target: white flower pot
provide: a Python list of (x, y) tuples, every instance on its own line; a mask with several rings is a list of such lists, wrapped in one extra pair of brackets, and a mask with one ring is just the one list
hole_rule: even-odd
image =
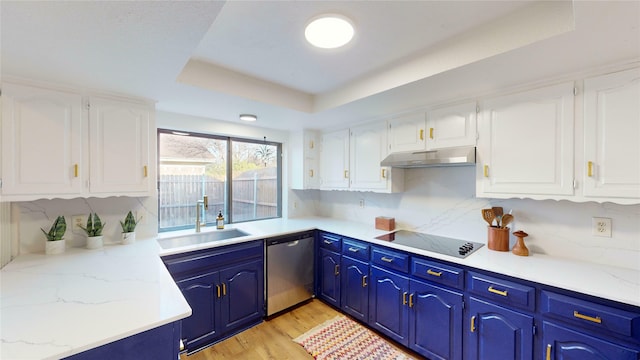
[(97, 236), (87, 237), (86, 248), (89, 249), (99, 249), (103, 247), (103, 236), (101, 235)]
[(135, 232), (130, 232), (126, 233), (122, 233), (122, 244), (131, 244), (135, 242)]
[(63, 239), (64, 240), (50, 241), (46, 241), (45, 246), (45, 253), (48, 255), (52, 255), (64, 253), (66, 245), (66, 241)]

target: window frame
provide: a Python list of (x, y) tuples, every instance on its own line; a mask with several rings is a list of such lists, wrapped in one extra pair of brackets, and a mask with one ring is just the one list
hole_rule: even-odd
[[(283, 162), (282, 143), (271, 141), (267, 141), (266, 137), (262, 140), (255, 139), (196, 132), (184, 130), (157, 128), (157, 168), (158, 168), (156, 185), (158, 196), (158, 232), (166, 232), (182, 230), (194, 228), (195, 224), (191, 225), (177, 226), (166, 228), (161, 228), (160, 214), (161, 214), (160, 208), (161, 204), (160, 199), (160, 172), (161, 166), (160, 145), (160, 140), (161, 134), (165, 134), (191, 136), (226, 141), (227, 145), (226, 162), (225, 192), (226, 194), (224, 206), (225, 220), (225, 224), (234, 224), (280, 218), (282, 217), (283, 198), (282, 179), (282, 168)], [(239, 221), (233, 221), (233, 153), (232, 144), (234, 141), (262, 145), (264, 144), (276, 147), (276, 192), (277, 190), (276, 199), (277, 203), (275, 216), (262, 218)], [(207, 218), (206, 226), (215, 225), (216, 219), (211, 219)]]

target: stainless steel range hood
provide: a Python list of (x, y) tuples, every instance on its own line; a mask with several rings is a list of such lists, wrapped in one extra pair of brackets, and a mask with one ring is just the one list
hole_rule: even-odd
[(442, 166), (454, 166), (475, 165), (476, 161), (476, 149), (473, 145), (468, 147), (462, 147), (450, 148), (426, 151), (394, 153), (387, 156), (379, 165), (383, 166), (402, 168), (433, 167)]

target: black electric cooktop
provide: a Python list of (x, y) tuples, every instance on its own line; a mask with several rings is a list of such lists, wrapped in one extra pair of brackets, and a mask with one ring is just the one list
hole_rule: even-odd
[(376, 239), (383, 240), (406, 246), (452, 256), (459, 258), (465, 258), (483, 246), (485, 244), (463, 240), (403, 230), (399, 230), (394, 232), (376, 237)]

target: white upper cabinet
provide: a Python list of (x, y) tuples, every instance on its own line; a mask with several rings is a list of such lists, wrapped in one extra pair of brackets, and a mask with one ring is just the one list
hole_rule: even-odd
[(385, 122), (375, 122), (340, 131), (323, 134), (321, 161), (321, 189), (331, 190), (340, 189), (359, 191), (387, 192), (397, 192), (403, 190), (404, 183), (403, 170), (379, 166), (380, 162), (387, 156), (387, 128)]
[(89, 124), (90, 168), (90, 193), (148, 194), (156, 176), (152, 173), (149, 150), (150, 126), (151, 112), (148, 106), (121, 101), (92, 97), (90, 101)]
[(44, 198), (104, 197), (109, 196), (149, 196), (155, 194), (155, 130), (153, 105), (96, 97), (85, 100), (81, 94), (12, 83), (4, 83), (2, 91), (2, 185), (1, 192), (3, 201), (26, 201)]
[(592, 200), (597, 200), (630, 203), (638, 203), (640, 199), (640, 68), (586, 79), (584, 83), (584, 152), (583, 169), (584, 196)]
[(477, 106), (475, 102), (470, 102), (463, 104), (436, 109), (427, 112), (426, 129), (426, 150), (463, 146), (474, 146), (476, 143), (477, 132), (476, 125), (476, 118)]
[(424, 112), (420, 112), (404, 115), (399, 117), (393, 118), (388, 121), (389, 127), (388, 133), (389, 145), (389, 152), (404, 152), (425, 150), (426, 144), (425, 134), (426, 122), (426, 117)]
[(319, 136), (317, 132), (312, 130), (305, 130), (291, 134), (290, 140), (291, 174), (291, 188), (300, 190), (305, 189), (318, 189), (320, 185), (319, 162)]
[(462, 146), (472, 146), (476, 145), (477, 129), (477, 118), (476, 113), (477, 107), (475, 101), (466, 103), (429, 110), (426, 114), (422, 112), (408, 114), (390, 119), (388, 132), (389, 144), (389, 152), (412, 152)]
[(387, 154), (387, 130), (384, 122), (375, 123), (351, 128), (350, 151), (350, 187), (354, 189), (365, 190), (383, 190), (387, 189), (388, 179), (391, 175), (388, 167), (380, 167), (380, 163)]
[(322, 143), (320, 168), (321, 170), (321, 189), (348, 189), (349, 185), (349, 129), (336, 131), (322, 134)]
[(515, 197), (550, 198), (556, 195), (572, 195), (574, 174), (574, 84), (571, 82), (495, 98), (483, 102), (479, 127), (477, 177), (477, 196), (501, 198)]
[(76, 194), (82, 191), (84, 173), (82, 143), (82, 96), (75, 94), (13, 84), (4, 84), (2, 91), (2, 185), (1, 192), (3, 196), (28, 194), (37, 197), (44, 195), (59, 195)]

